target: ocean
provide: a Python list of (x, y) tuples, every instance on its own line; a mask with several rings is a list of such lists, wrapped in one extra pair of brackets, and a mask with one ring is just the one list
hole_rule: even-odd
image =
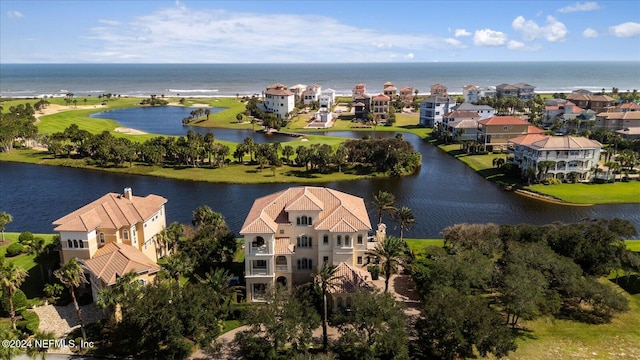
[(125, 96), (144, 97), (152, 94), (169, 96), (202, 97), (224, 96), (230, 97), (259, 94), (269, 85), (278, 82), (290, 86), (301, 84), (319, 84), (324, 89), (331, 88), (339, 95), (350, 95), (355, 83), (365, 83), (368, 93), (374, 94), (381, 93), (385, 82), (392, 81), (398, 89), (406, 85), (411, 86), (422, 94), (429, 94), (431, 85), (438, 83), (447, 86), (450, 94), (460, 94), (464, 85), (495, 86), (504, 83), (527, 83), (536, 87), (535, 92), (570, 92), (577, 89), (599, 91), (603, 88), (610, 92), (613, 86), (622, 91), (640, 89), (640, 61), (623, 62), (469, 62), (325, 64), (0, 64), (0, 97), (26, 97), (63, 96), (67, 93), (73, 93), (76, 97), (95, 96), (107, 93)]

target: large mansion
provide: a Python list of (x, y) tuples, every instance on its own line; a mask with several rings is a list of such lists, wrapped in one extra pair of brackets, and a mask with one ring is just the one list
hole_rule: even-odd
[(341, 284), (332, 296), (338, 306), (343, 300), (349, 302), (348, 294), (367, 284), (367, 273), (361, 269), (366, 265), (366, 254), (368, 243), (368, 233), (372, 230), (364, 199), (328, 188), (304, 186), (306, 187), (293, 187), (256, 199), (250, 210), (240, 232), (244, 236), (246, 293), (248, 301), (262, 301), (267, 288), (276, 284), (288, 287), (293, 285), (311, 282), (313, 273), (324, 263), (332, 264), (338, 266), (341, 278)]
[(519, 136), (509, 140), (509, 150), (514, 156), (513, 161), (524, 171), (529, 168), (539, 168), (539, 163), (543, 161), (549, 161), (554, 164), (548, 167), (545, 176), (565, 180), (570, 173), (577, 173), (576, 180), (589, 180), (592, 170), (598, 163), (602, 146), (599, 142), (584, 137), (562, 136), (546, 136), (538, 134)]
[(118, 277), (133, 271), (137, 273), (140, 280), (145, 282), (153, 280), (160, 269), (155, 261), (163, 254), (161, 249), (156, 246), (155, 236), (166, 227), (165, 211), (164, 206), (168, 199), (153, 194), (142, 197), (133, 195), (131, 188), (125, 188), (123, 193), (109, 193), (86, 205), (54, 221), (55, 229), (60, 235), (61, 248), (60, 255), (61, 264), (73, 258), (81, 259), (88, 271), (92, 292), (95, 298), (99, 289), (114, 285)]

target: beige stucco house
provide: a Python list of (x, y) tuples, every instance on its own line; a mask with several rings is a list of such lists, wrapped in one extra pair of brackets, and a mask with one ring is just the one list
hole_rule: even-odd
[[(338, 266), (342, 283), (338, 288), (354, 290), (368, 281), (366, 250), (376, 243), (368, 241), (368, 233), (372, 230), (364, 199), (328, 188), (304, 186), (290, 188), (256, 199), (248, 214), (240, 232), (244, 236), (245, 256), (245, 273), (247, 301), (262, 301), (267, 288), (276, 284), (288, 287), (313, 281), (312, 276), (324, 262)], [(349, 297), (347, 293), (336, 290), (332, 296), (336, 299), (335, 305)]]
[(151, 194), (144, 197), (134, 196), (131, 188), (125, 188), (123, 193), (109, 193), (86, 205), (54, 221), (54, 230), (60, 234), (61, 241), (60, 258), (62, 264), (73, 258), (80, 259), (87, 269), (92, 290), (95, 299), (99, 289), (113, 285), (118, 277), (132, 271), (137, 272), (139, 280), (146, 282), (152, 281), (160, 269), (156, 262), (159, 257), (164, 255), (163, 250), (156, 243), (156, 235), (166, 227), (165, 206), (167, 199), (160, 196)]

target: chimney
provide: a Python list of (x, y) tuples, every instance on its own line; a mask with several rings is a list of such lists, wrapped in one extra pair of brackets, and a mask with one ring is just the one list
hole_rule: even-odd
[(124, 197), (127, 199), (131, 200), (132, 198), (132, 189), (130, 187), (126, 187), (125, 189), (124, 187)]

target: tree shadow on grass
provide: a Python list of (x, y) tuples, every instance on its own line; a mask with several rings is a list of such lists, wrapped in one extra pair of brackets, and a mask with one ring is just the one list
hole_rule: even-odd
[(517, 328), (512, 330), (515, 337), (519, 339), (535, 340), (539, 339), (538, 338), (533, 331), (525, 328)]
[(300, 178), (308, 178), (310, 179), (315, 178), (319, 178), (319, 176), (305, 171), (295, 170), (290, 170), (285, 173), (286, 176), (292, 176)]
[(631, 295), (635, 295), (640, 293), (640, 274), (631, 274), (633, 275), (628, 275), (620, 277), (616, 279), (610, 279), (611, 282), (616, 284), (622, 288)]
[(28, 276), (23, 283), (20, 288), (25, 294), (29, 299), (43, 296), (43, 291), (44, 283), (41, 272), (40, 267), (37, 265), (28, 270)]

